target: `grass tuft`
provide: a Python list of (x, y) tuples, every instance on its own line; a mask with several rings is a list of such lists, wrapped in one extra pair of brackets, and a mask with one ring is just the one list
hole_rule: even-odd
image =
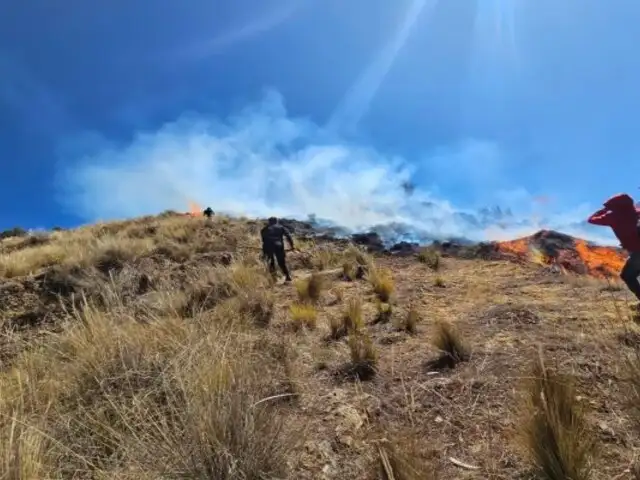
[(368, 277), (373, 289), (379, 300), (383, 302), (389, 302), (393, 293), (395, 286), (392, 274), (390, 270), (386, 269), (371, 268), (368, 273)]
[(432, 248), (423, 248), (418, 252), (417, 257), (418, 261), (425, 264), (434, 271), (438, 271), (441, 266), (441, 257), (438, 251), (437, 251)]
[(312, 329), (315, 329), (317, 324), (317, 310), (313, 305), (306, 303), (298, 303), (290, 305), (290, 312), (293, 328), (297, 331), (305, 327)]
[(349, 334), (348, 342), (350, 351), (351, 361), (350, 370), (359, 380), (367, 380), (372, 378), (376, 374), (377, 353), (370, 337), (362, 331), (352, 330)]
[(551, 480), (589, 480), (592, 476), (591, 460), (595, 452), (594, 439), (588, 427), (584, 409), (576, 399), (575, 382), (572, 377), (558, 373), (556, 369), (547, 367), (541, 356), (534, 365), (531, 379), (527, 389), (521, 440), (539, 477)]
[(470, 356), (470, 350), (464, 339), (458, 329), (454, 327), (451, 323), (444, 321), (438, 321), (435, 326), (435, 332), (432, 343), (441, 353), (440, 357), (433, 361), (429, 362), (430, 367), (437, 369), (446, 368), (453, 368), (458, 364), (469, 360)]
[(393, 434), (378, 447), (380, 478), (384, 480), (437, 480), (439, 477), (436, 469), (432, 462), (426, 460), (421, 451), (424, 447), (422, 440), (417, 434)]
[(400, 317), (396, 325), (395, 325), (398, 330), (403, 330), (411, 334), (417, 334), (417, 326), (420, 321), (420, 314), (416, 307), (412, 305), (409, 309), (404, 317)]
[(439, 276), (434, 279), (434, 286), (440, 288), (445, 288), (446, 286), (444, 279), (441, 277)]
[(309, 277), (297, 280), (295, 286), (298, 296), (300, 302), (312, 303), (316, 303), (320, 300), (325, 284), (325, 279), (321, 274), (313, 272)]
[(388, 323), (391, 319), (393, 311), (392, 304), (383, 302), (377, 299), (376, 303), (377, 309), (377, 316), (374, 323)]

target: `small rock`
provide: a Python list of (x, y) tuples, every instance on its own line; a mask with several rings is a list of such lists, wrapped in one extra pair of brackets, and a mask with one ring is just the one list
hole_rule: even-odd
[(364, 422), (363, 418), (357, 410), (353, 407), (349, 405), (345, 405), (338, 408), (337, 413), (343, 417), (342, 426), (346, 428), (351, 431), (356, 431), (361, 428)]
[(354, 443), (354, 438), (349, 435), (340, 435), (337, 437), (337, 441), (341, 444), (348, 447), (353, 447)]
[(598, 422), (598, 426), (604, 438), (608, 440), (614, 440), (616, 437), (615, 431), (605, 422), (603, 421)]

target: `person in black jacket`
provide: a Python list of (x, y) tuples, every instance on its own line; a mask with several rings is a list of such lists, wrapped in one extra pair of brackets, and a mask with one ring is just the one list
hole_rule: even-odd
[(277, 260), (278, 265), (286, 277), (286, 282), (291, 282), (291, 276), (286, 264), (286, 255), (284, 245), (284, 237), (290, 245), (291, 250), (295, 250), (293, 240), (287, 228), (280, 224), (277, 218), (271, 217), (261, 231), (263, 256), (269, 264), (270, 271), (275, 274), (276, 268), (275, 264)]

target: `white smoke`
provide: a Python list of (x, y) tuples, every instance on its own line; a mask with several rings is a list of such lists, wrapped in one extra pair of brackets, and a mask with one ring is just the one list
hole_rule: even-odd
[[(344, 142), (308, 120), (288, 117), (280, 94), (270, 91), (261, 102), (227, 119), (188, 114), (154, 132), (137, 133), (128, 144), (104, 144), (91, 154), (63, 161), (58, 183), (63, 203), (86, 221), (106, 220), (158, 213), (167, 209), (186, 211), (190, 200), (231, 215), (255, 217), (278, 216), (305, 220), (311, 214), (324, 221), (356, 232), (378, 227), (396, 237), (410, 240), (455, 237), (473, 240), (507, 239), (532, 233), (541, 228), (552, 228), (603, 243), (611, 243), (605, 229), (591, 230), (581, 223), (589, 212), (587, 205), (559, 214), (544, 210), (524, 189), (496, 193), (491, 199), (502, 199), (513, 211), (480, 212), (455, 206), (422, 185), (412, 164), (400, 158), (391, 158), (370, 147)], [(448, 148), (451, 162), (460, 162), (461, 156), (487, 153), (474, 142), (463, 142), (459, 148)], [(406, 182), (414, 182), (417, 188), (409, 195)], [(473, 164), (472, 157), (462, 163)]]

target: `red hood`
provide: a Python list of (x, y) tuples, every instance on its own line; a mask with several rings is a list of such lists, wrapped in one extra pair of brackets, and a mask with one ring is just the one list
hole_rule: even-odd
[(611, 210), (624, 210), (631, 209), (635, 210), (634, 200), (627, 194), (619, 194), (614, 196), (607, 200), (604, 204), (605, 207)]

